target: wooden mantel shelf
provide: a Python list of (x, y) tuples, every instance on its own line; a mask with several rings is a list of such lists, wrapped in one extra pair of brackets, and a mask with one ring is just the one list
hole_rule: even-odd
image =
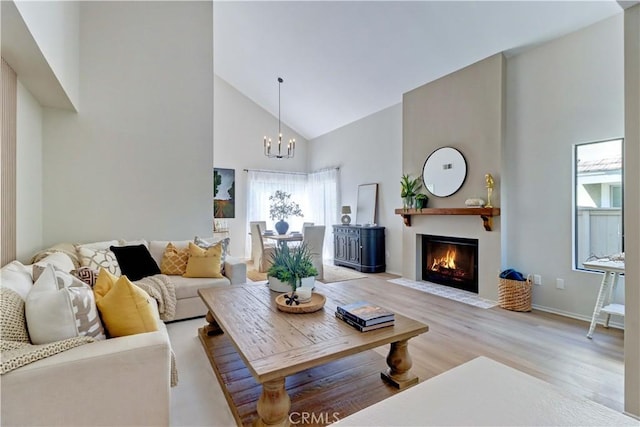
[(395, 209), (395, 213), (402, 216), (406, 226), (411, 226), (411, 216), (416, 215), (479, 215), (482, 219), (485, 230), (490, 231), (492, 230), (492, 217), (500, 215), (500, 208), (493, 207), (489, 208), (484, 207), (482, 208), (434, 208), (412, 209)]

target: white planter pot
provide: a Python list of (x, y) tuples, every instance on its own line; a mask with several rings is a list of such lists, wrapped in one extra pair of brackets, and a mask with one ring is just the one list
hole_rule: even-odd
[[(291, 292), (291, 287), (288, 282), (283, 282), (273, 277), (268, 277), (268, 281), (270, 290), (277, 292)], [(301, 286), (304, 287), (314, 288), (315, 284), (315, 276), (309, 276), (311, 277), (301, 278)]]
[(280, 280), (273, 277), (268, 277), (268, 281), (270, 290), (277, 292), (287, 292), (291, 291), (291, 287), (289, 283), (280, 281)]

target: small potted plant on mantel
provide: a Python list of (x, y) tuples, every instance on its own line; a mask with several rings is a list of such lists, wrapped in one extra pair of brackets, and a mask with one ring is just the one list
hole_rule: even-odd
[(277, 292), (286, 292), (290, 291), (293, 295), (298, 287), (306, 287), (313, 288), (315, 281), (315, 277), (318, 273), (317, 269), (313, 266), (311, 253), (305, 243), (291, 248), (285, 245), (276, 247), (272, 255), (272, 264), (268, 270), (267, 275), (270, 289)]
[(409, 174), (403, 174), (401, 178), (401, 196), (403, 199), (403, 206), (405, 210), (410, 209), (414, 207), (414, 198), (421, 186), (420, 177), (413, 179), (412, 180)]
[(290, 199), (292, 194), (279, 190), (277, 190), (273, 195), (269, 196), (269, 200), (271, 203), (269, 212), (271, 220), (279, 220), (274, 224), (278, 234), (283, 235), (288, 231), (289, 225), (285, 220), (292, 216), (298, 216), (302, 218), (303, 214), (298, 204)]
[(415, 203), (416, 209), (420, 211), (427, 206), (428, 201), (428, 197), (426, 194), (420, 193), (415, 196)]

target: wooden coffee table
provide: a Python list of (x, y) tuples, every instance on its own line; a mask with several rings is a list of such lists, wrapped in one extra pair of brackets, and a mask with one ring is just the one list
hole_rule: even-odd
[[(258, 284), (199, 290), (199, 294), (209, 310), (207, 317), (209, 324), (200, 330), (200, 336), (206, 348), (205, 335), (224, 333), (231, 340), (235, 348), (256, 381), (262, 385), (262, 392), (257, 403), (258, 425), (287, 425), (291, 402), (285, 388), (285, 378), (290, 375), (386, 344), (391, 344), (387, 360), (388, 369), (381, 373), (382, 378), (399, 388), (403, 388), (418, 383), (418, 378), (409, 372), (412, 365), (408, 350), (408, 339), (428, 331), (427, 325), (399, 314), (385, 299), (384, 289), (375, 290), (380, 284), (364, 279), (328, 285), (316, 284), (316, 291), (328, 297), (324, 308), (318, 312), (301, 314), (285, 313), (278, 310), (274, 301), (278, 294), (270, 291), (266, 286)], [(361, 333), (334, 316), (336, 306), (359, 300), (366, 300), (380, 305), (396, 312), (394, 326)]]

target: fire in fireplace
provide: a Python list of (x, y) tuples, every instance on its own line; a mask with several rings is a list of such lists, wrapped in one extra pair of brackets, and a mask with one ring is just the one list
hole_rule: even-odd
[(427, 281), (478, 293), (478, 283), (477, 276), (478, 240), (444, 236), (422, 235), (422, 279)]

